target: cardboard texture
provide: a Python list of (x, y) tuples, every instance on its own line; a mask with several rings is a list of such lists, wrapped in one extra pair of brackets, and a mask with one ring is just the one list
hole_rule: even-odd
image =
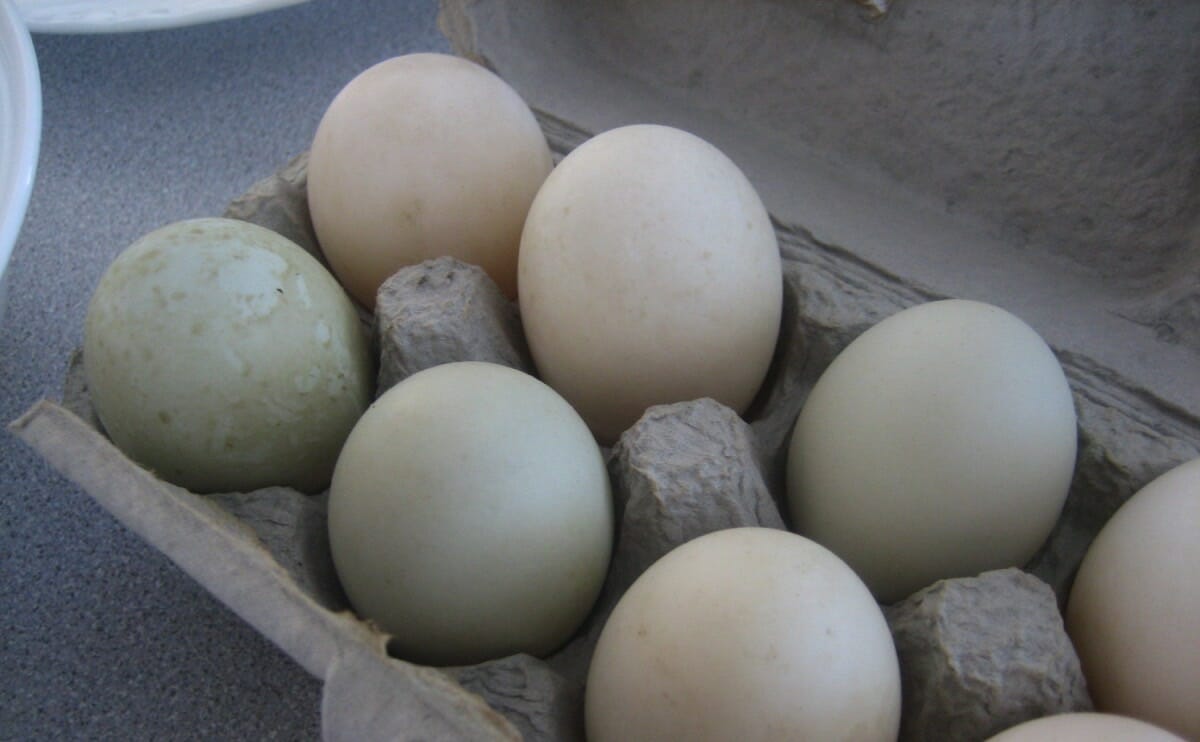
[[(948, 296), (982, 299), (1011, 309), (1044, 333), (1068, 372), (1079, 416), (1080, 446), (1075, 480), (1059, 526), (1027, 570), (1049, 583), (1061, 603), (1087, 544), (1120, 504), (1151, 478), (1200, 454), (1200, 92), (1200, 5), (1174, 1), (1145, 14), (1115, 2), (1063, 4), (1037, 20), (1016, 2), (962, 12), (949, 0), (914, 3), (625, 3), (473, 2), (445, 0), (440, 22), (458, 52), (497, 70), (532, 104), (558, 157), (604, 128), (640, 120), (674, 124), (706, 137), (730, 154), (759, 188), (776, 222), (784, 268), (785, 307), (779, 349), (767, 382), (747, 417), (766, 488), (779, 498), (787, 436), (808, 390), (836, 353), (871, 324), (909, 305)], [(98, 429), (77, 361), (67, 379), (62, 404), (42, 400), (9, 429), (314, 675), (324, 679), (323, 732), (327, 739), (559, 739), (580, 737), (578, 693), (596, 625), (583, 627), (580, 640), (546, 663), (522, 657), (442, 672), (389, 658), (386, 637), (350, 613), (332, 570), (324, 528), (324, 500), (281, 489), (201, 497), (164, 483), (123, 456)], [(261, 223), (319, 254), (305, 203), (305, 158), (298, 158), (233, 202), (227, 215)], [(1091, 100), (1117, 104), (1134, 78), (1159, 85), (1111, 116), (1086, 117)], [(985, 76), (1005, 48), (1027, 55), (1000, 81)], [(1089, 40), (1098, 32), (1106, 43), (1122, 42), (1135, 72), (1115, 70), (1116, 54)], [(1060, 105), (1034, 105), (1056, 88)], [(1078, 133), (1092, 119), (1102, 131), (1094, 137)], [(1140, 144), (1106, 147), (1136, 133)], [(998, 170), (1007, 153), (1011, 171)]]
[[(440, 671), (388, 659), (385, 637), (347, 611), (326, 608), (289, 573), (256, 535), (252, 526), (220, 507), (220, 496), (198, 496), (163, 482), (122, 455), (99, 431), (63, 407), (43, 400), (9, 427), (70, 480), (84, 489), (121, 522), (167, 556), (220, 600), (315, 676), (326, 679), (322, 734), (331, 741), (398, 738), (511, 740), (520, 738), (514, 727), (477, 697), (468, 693)], [(291, 491), (292, 498), (306, 497)]]
[(673, 0), (655, 3), (445, 0), (439, 22), (456, 52), (486, 65), (510, 82), (530, 104), (583, 136), (633, 122), (677, 125), (714, 143), (743, 168), (778, 222), (918, 289), (995, 303), (1023, 317), (1059, 349), (1084, 355), (1195, 416), (1200, 414), (1200, 15), (1200, 5), (1179, 0), (1141, 9), (1116, 0), (1031, 5), (1010, 0), (980, 6), (948, 0), (892, 3), (884, 15), (847, 0), (812, 2)]

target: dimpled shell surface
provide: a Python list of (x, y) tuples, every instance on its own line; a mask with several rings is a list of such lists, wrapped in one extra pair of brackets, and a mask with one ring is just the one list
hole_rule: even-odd
[(483, 268), (508, 296), (515, 297), (518, 248), (523, 221), (537, 190), (552, 167), (551, 151), (533, 114), (516, 92), (495, 74), (467, 60), (443, 54), (423, 53), (396, 57), (377, 64), (358, 75), (333, 99), (314, 135), (308, 169), (308, 197), (315, 233), (335, 274), (355, 299), (368, 308), (375, 306), (377, 288), (399, 268), (446, 254)]
[(831, 549), (850, 564), (883, 603), (897, 601), (938, 580), (1025, 564), (1047, 538), (1060, 514), (1074, 471), (1077, 435), (1073, 397), (1067, 379), (1053, 352), (1031, 327), (1004, 309), (974, 301), (944, 300), (911, 307), (878, 323), (849, 344), (826, 369), (806, 400), (795, 425), (788, 456), (788, 499), (794, 529)]
[(327, 486), (339, 449), (370, 398), (372, 371), (366, 341), (352, 303), (333, 278), (315, 259), (278, 234), (245, 222), (222, 219), (201, 219), (177, 223), (150, 233), (122, 252), (102, 277), (90, 303), (85, 324), (84, 365), (93, 405), (109, 437), (129, 456), (168, 481), (197, 492), (244, 491), (278, 484), (313, 493)]
[(1074, 582), (1067, 609), (1067, 630), (1076, 646), (1091, 695), (1098, 709), (1140, 718), (1191, 739), (1200, 739), (1200, 458), (1171, 469), (1141, 489), (1116, 512), (1090, 546)]
[(580, 145), (559, 164), (537, 195), (523, 230), (519, 267), (519, 297), (525, 330), (540, 376), (577, 408), (602, 444), (610, 444), (651, 405), (710, 397), (740, 412), (749, 405), (767, 372), (777, 341), (782, 301), (782, 273), (777, 241), (768, 214), (750, 182), (722, 152), (696, 136), (666, 126), (634, 125), (605, 132)]
[(800, 536), (774, 529), (740, 528), (712, 532), (676, 548), (650, 567), (623, 596), (604, 627), (592, 661), (586, 687), (585, 712), (588, 739), (594, 742), (633, 740), (841, 740), (894, 742), (898, 733), (901, 702), (899, 668), (892, 639), (882, 612), (858, 577), (830, 551)]
[(391, 647), (403, 659), (434, 665), (472, 664), (521, 652), (541, 657), (566, 641), (588, 614), (606, 575), (612, 545), (613, 515), (608, 478), (601, 452), (582, 420), (557, 393), (530, 375), (492, 363), (462, 362), (439, 365), (414, 374), (381, 396), (364, 415), (347, 442), (336, 468), (329, 501), (329, 535), (334, 562), (345, 591), (359, 614), (392, 634)]

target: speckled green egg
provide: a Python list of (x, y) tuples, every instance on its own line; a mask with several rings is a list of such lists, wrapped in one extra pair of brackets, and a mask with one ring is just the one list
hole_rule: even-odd
[(85, 324), (84, 365), (93, 405), (108, 435), (121, 450), (165, 480), (198, 492), (245, 491), (278, 484), (313, 493), (326, 487), (343, 442), (370, 401), (373, 370), (366, 339), (351, 301), (328, 271), (298, 246), (276, 233), (249, 223), (225, 219), (198, 219), (175, 223), (146, 235), (124, 251), (105, 272), (91, 300)]

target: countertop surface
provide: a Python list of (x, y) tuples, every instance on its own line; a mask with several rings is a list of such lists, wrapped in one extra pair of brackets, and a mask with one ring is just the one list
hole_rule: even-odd
[[(449, 51), (436, 27), (436, 2), (316, 0), (263, 14), (175, 30), (84, 36), (34, 35), (43, 86), (44, 124), (36, 184), (9, 269), (8, 306), (0, 325), (0, 417), (10, 422), (41, 397), (58, 398), (69, 355), (80, 344), (87, 302), (104, 269), (120, 250), (154, 228), (185, 218), (220, 215), (229, 201), (306, 148), (329, 100), (358, 72), (388, 57), (415, 51)], [(6, 431), (0, 439), (0, 740), (318, 739), (321, 684), (48, 466)]]

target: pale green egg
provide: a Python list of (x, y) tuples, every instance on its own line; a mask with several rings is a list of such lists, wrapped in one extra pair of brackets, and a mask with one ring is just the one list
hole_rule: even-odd
[(435, 665), (473, 664), (520, 653), (543, 657), (562, 646), (580, 627), (597, 599), (606, 575), (612, 548), (614, 519), (610, 485), (602, 453), (581, 417), (557, 393), (536, 378), (505, 366), (479, 362), (455, 362), (424, 369), (388, 390), (367, 410), (348, 439), (337, 464), (329, 496), (328, 521), (331, 554), (343, 588), (358, 614), (391, 635), (390, 649), (406, 660)]
[(175, 223), (144, 236), (119, 255), (101, 279), (90, 303), (85, 324), (84, 365), (93, 405), (108, 435), (124, 453), (162, 478), (196, 492), (241, 491), (282, 484), (312, 493), (326, 487), (342, 444), (370, 400), (373, 370), (365, 336), (353, 305), (337, 282), (315, 259), (281, 235), (252, 224), (228, 219), (199, 219)]

